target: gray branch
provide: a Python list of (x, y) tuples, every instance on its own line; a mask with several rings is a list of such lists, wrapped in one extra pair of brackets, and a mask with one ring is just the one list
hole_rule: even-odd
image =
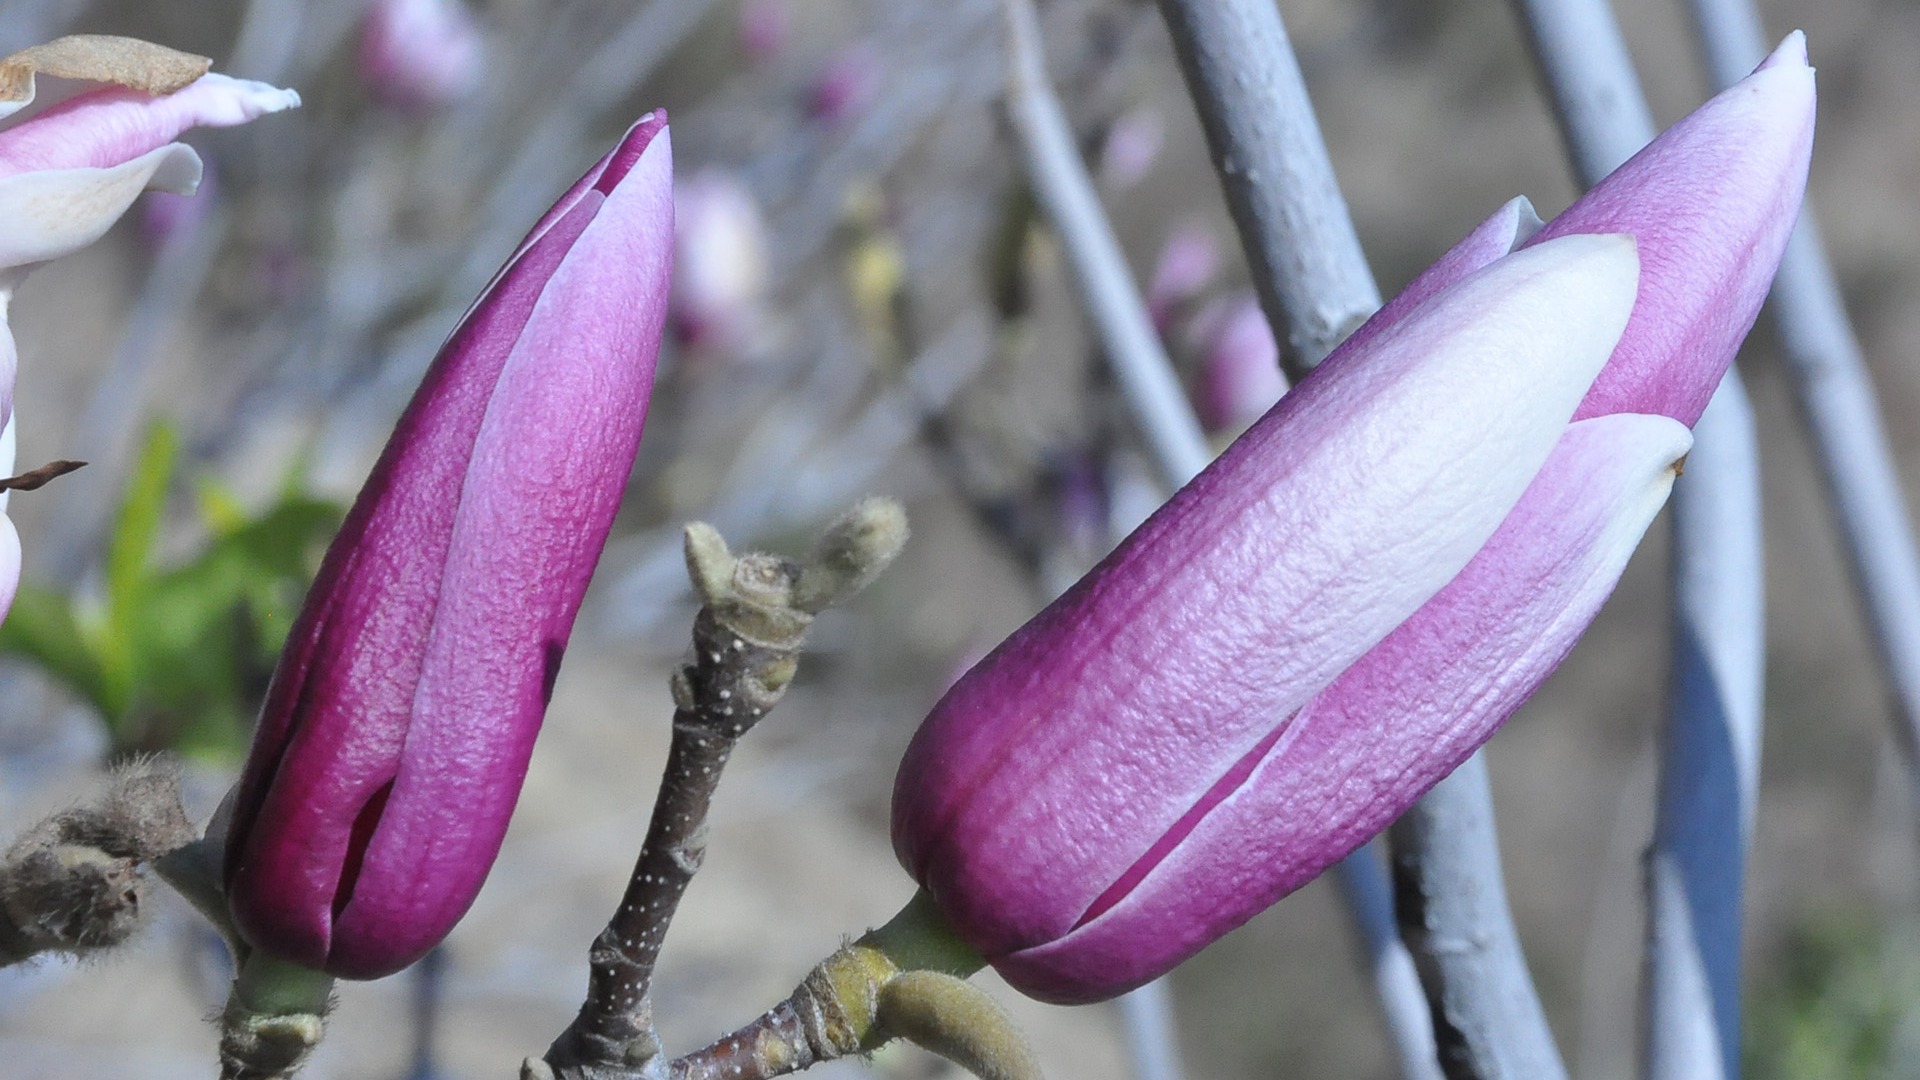
[(1296, 380), (1328, 354), (1381, 305), (1381, 299), (1344, 202), (1285, 29), (1273, 0), (1161, 0), (1160, 6), (1196, 106), (1264, 310), (1273, 326), (1285, 329), (1286, 365)]
[(1739, 971), (1742, 887), (1756, 804), (1762, 718), (1764, 641), (1759, 473), (1751, 409), (1736, 374), (1731, 371), (1695, 427), (1696, 441), (1674, 499), (1674, 671), (1663, 739), (1653, 844), (1648, 856), (1647, 1073), (1651, 1080), (1697, 1080), (1738, 1075), (1739, 1045)]
[[(1661, 771), (1653, 844), (1649, 853), (1646, 1009), (1647, 1073), (1657, 1080), (1735, 1076), (1738, 1072), (1741, 897), (1757, 780), (1764, 655), (1758, 453), (1747, 396), (1736, 372), (1730, 372), (1695, 429), (1696, 444), (1674, 496), (1675, 668), (1661, 751)], [(1589, 188), (1652, 139), (1655, 127), (1607, 0), (1521, 0), (1520, 7), (1580, 183)]]
[(1008, 0), (1005, 6), (1008, 26), (1009, 68), (1006, 104), (1038, 200), (1059, 236), (1092, 321), (1130, 407), (1134, 410), (1158, 469), (1171, 488), (1177, 488), (1199, 473), (1212, 457), (1206, 439), (1156, 333), (1086, 167), (1077, 150), (1067, 118), (1047, 78), (1037, 20), (1027, 0)]
[[(1161, 5), (1269, 317), (1287, 328), (1295, 362), (1315, 363), (1379, 306), (1380, 298), (1337, 185), (1277, 8), (1267, 0), (1161, 0)], [(1422, 799), (1415, 813), (1447, 832), (1448, 843), (1435, 842), (1435, 830), (1410, 828), (1392, 834), (1397, 881), (1402, 867), (1417, 880), (1472, 887), (1476, 896), (1498, 898), (1499, 903), (1435, 903), (1425, 906), (1427, 931), (1412, 945), (1434, 1014), (1483, 1034), (1470, 1048), (1487, 1065), (1507, 1060), (1541, 1063), (1529, 1076), (1543, 1078), (1564, 1074), (1506, 908), (1490, 800), (1484, 783), (1442, 783)], [(1375, 964), (1390, 1023), (1402, 1018), (1406, 967), (1389, 948)], [(1409, 1049), (1425, 1043), (1396, 1030), (1406, 1076), (1431, 1075), (1429, 1059)], [(1421, 948), (1452, 940), (1499, 944), (1477, 956)], [(1485, 770), (1477, 755), (1464, 769)], [(1485, 1071), (1452, 1075), (1504, 1075)]]
[[(1920, 557), (1874, 389), (1814, 219), (1805, 209), (1787, 246), (1770, 297), (1770, 310), (1792, 375), (1795, 394), (1813, 440), (1826, 491), (1846, 545), (1850, 570), (1868, 615), (1875, 644), (1894, 690), (1895, 736), (1920, 787)], [(1750, 0), (1690, 0), (1705, 57), (1715, 84), (1726, 86), (1743, 77), (1767, 52), (1765, 37)]]
[(1399, 923), (1429, 989), (1440, 1062), (1448, 1077), (1494, 1080), (1565, 1080), (1566, 1072), (1552, 1041), (1539, 1000), (1529, 980), (1502, 883), (1487, 771), (1483, 756), (1476, 753), (1390, 828)]

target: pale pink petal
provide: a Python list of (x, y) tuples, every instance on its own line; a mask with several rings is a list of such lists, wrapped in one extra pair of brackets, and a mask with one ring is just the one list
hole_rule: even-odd
[(74, 98), (0, 132), (0, 178), (34, 171), (116, 167), (166, 145), (191, 128), (233, 126), (299, 105), (298, 93), (211, 72), (176, 93), (157, 97), (118, 87), (94, 91)]
[(202, 171), (199, 156), (183, 143), (163, 146), (110, 168), (75, 168), (35, 171), (0, 177), (0, 287), (12, 287), (8, 271), (32, 266), (72, 253), (98, 240), (126, 211), (141, 192), (148, 189), (191, 193)]
[(1046, 1000), (1073, 1001), (1109, 996), (1156, 977), (1308, 880), (1373, 836), (1487, 739), (1561, 661), (1603, 602), (1671, 488), (1677, 461), (1692, 443), (1686, 427), (1665, 417), (1618, 414), (1572, 425), (1514, 512), (1461, 575), (1230, 770), (1212, 776), (1217, 786), (1150, 852), (1107, 888), (1078, 926), (1055, 941), (996, 960), (996, 967), (1019, 989)]
[(21, 573), (22, 553), (19, 537), (13, 524), (4, 512), (0, 512), (0, 621), (3, 621), (17, 593)]
[(1088, 906), (1285, 717), (1321, 690), (1455, 577), (1500, 526), (1561, 437), (1572, 411), (1610, 352), (1633, 302), (1636, 276), (1632, 244), (1623, 238), (1580, 237), (1509, 256), (1442, 291), (1354, 350), (1343, 347), (1091, 573), (971, 671), (936, 707), (907, 752), (896, 784), (894, 834), (897, 852), (967, 939), (992, 957), (1049, 941), (1068, 931)]
[(1575, 233), (1629, 233), (1639, 241), (1643, 284), (1639, 302), (1615, 356), (1579, 412), (1582, 417), (1622, 411), (1659, 412), (1690, 423), (1697, 419), (1754, 321), (1771, 282), (1802, 202), (1814, 131), (1815, 75), (1806, 62), (1804, 37), (1796, 32), (1754, 73), (1685, 117), (1544, 227), (1534, 242)]

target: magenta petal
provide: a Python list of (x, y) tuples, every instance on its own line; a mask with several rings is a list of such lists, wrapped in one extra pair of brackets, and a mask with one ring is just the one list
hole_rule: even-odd
[(1079, 1002), (1113, 996), (1156, 977), (1316, 875), (1381, 829), (1488, 738), (1558, 664), (1608, 595), (1645, 528), (1667, 498), (1677, 460), (1692, 442), (1685, 427), (1667, 418), (1622, 414), (1576, 423), (1567, 433), (1514, 512), (1461, 575), (1293, 717), (1243, 784), (1220, 801), (1114, 907), (1085, 925), (1040, 946), (991, 959), (1014, 986), (1045, 1001)]
[(1685, 117), (1544, 227), (1533, 242), (1579, 233), (1629, 233), (1637, 238), (1642, 264), (1642, 288), (1638, 305), (1614, 357), (1579, 412), (1582, 417), (1615, 412), (1660, 412), (1690, 424), (1699, 416), (1757, 315), (1796, 219), (1805, 186), (1814, 129), (1815, 75), (1806, 62), (1804, 38), (1796, 32), (1754, 73)]
[[(499, 849), (575, 615), (612, 524), (641, 433), (654, 368), (627, 359), (657, 351), (666, 299), (668, 249), (658, 236), (638, 236), (631, 223), (669, 218), (670, 158), (662, 138), (612, 197), (554, 277), (503, 371), (475, 445), (447, 560), (442, 593), (388, 810), (367, 848), (364, 881), (337, 923), (336, 967), (352, 975), (363, 951), (390, 957), (398, 928), (410, 928), (418, 956), (445, 934), (469, 906)], [(636, 278), (653, 284), (651, 294), (636, 295), (622, 285)]]
[(1518, 253), (1456, 283), (1355, 348), (1343, 347), (1084, 579), (966, 675), (936, 707), (909, 748), (895, 787), (894, 840), (901, 859), (970, 942), (992, 957), (1050, 941), (1067, 932), (1098, 897), (1286, 715), (1308, 700), (1455, 577), (1505, 518), (1553, 447), (1632, 306), (1632, 247), (1609, 241), (1557, 247), (1550, 261)]
[(333, 545), (280, 661), (235, 805), (227, 868), (232, 911), (249, 940), (286, 958), (355, 978), (395, 971), (433, 946), (472, 901), (499, 847), (571, 623), (612, 519), (640, 435), (664, 313), (671, 230), (671, 152), (662, 126), (637, 125), (611, 159), (619, 174), (605, 194), (594, 185), (611, 170), (605, 160), (542, 222), (443, 347)]

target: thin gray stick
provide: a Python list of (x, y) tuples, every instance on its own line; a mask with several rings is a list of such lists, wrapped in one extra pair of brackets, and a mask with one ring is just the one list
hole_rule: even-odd
[[(1737, 374), (1731, 371), (1695, 429), (1696, 443), (1674, 497), (1675, 652), (1673, 684), (1663, 736), (1656, 822), (1649, 858), (1646, 999), (1647, 1073), (1656, 1080), (1726, 1077), (1738, 1075), (1741, 894), (1756, 791), (1763, 691), (1762, 568), (1758, 452), (1747, 398)], [(1581, 185), (1588, 188), (1651, 140), (1655, 127), (1607, 0), (1522, 0), (1519, 5)]]
[(1491, 1080), (1564, 1080), (1566, 1071), (1550, 1038), (1515, 1038), (1514, 1030), (1547, 1031), (1545, 1016), (1530, 981), (1512, 976), (1526, 970), (1499, 874), (1484, 871), (1500, 862), (1484, 756), (1475, 754), (1389, 829), (1400, 925), (1431, 994), (1440, 1062), (1449, 1078), (1479, 1077)]
[(1762, 718), (1764, 638), (1759, 473), (1752, 413), (1736, 376), (1730, 375), (1695, 426), (1696, 440), (1674, 502), (1675, 652), (1667, 720), (1664, 730), (1653, 842), (1648, 857), (1648, 966), (1645, 1010), (1649, 1080), (1701, 1080), (1738, 1075), (1741, 896), (1756, 803)]
[(1176, 489), (1199, 473), (1213, 455), (1154, 329), (1074, 139), (1067, 118), (1047, 79), (1037, 22), (1029, 2), (1010, 0), (1005, 4), (1010, 54), (1006, 103), (1037, 198), (1059, 236), (1092, 321), (1163, 479)]
[[(1060, 104), (1046, 76), (1037, 23), (1027, 0), (1008, 0), (1010, 60), (1008, 106), (1037, 197), (1061, 239), (1095, 325), (1165, 481), (1176, 489), (1197, 474), (1211, 457), (1197, 420), (1146, 313)], [(1407, 1080), (1430, 1080), (1437, 1076), (1433, 1037), (1413, 962), (1394, 930), (1388, 900), (1386, 917), (1356, 898), (1388, 896), (1389, 889), (1378, 857), (1365, 850), (1339, 864), (1337, 872), (1350, 899), (1349, 909), (1369, 956), (1377, 989)], [(1342, 277), (1328, 267), (1345, 259), (1309, 259), (1276, 236), (1274, 250), (1280, 261), (1297, 269), (1285, 280), (1306, 311), (1345, 313), (1326, 325), (1342, 324), (1341, 337), (1379, 306), (1378, 292), (1363, 260)], [(1288, 191), (1274, 222), (1338, 220), (1347, 239), (1321, 245), (1329, 253), (1348, 246), (1356, 259), (1360, 250), (1328, 167), (1322, 168), (1327, 183)], [(1310, 195), (1331, 198), (1331, 205), (1306, 212), (1289, 204)], [(1326, 346), (1301, 353), (1317, 361), (1334, 345), (1316, 330), (1310, 337)], [(1308, 110), (1306, 123), (1315, 147), (1320, 140)], [(1292, 99), (1307, 110), (1303, 90)]]
[(1380, 306), (1381, 299), (1344, 202), (1283, 23), (1273, 0), (1161, 0), (1160, 6), (1204, 128), (1217, 173), (1243, 245), (1258, 296), (1272, 326), (1286, 329), (1285, 367), (1296, 381), (1329, 353)]
[(1179, 1080), (1183, 1077), (1177, 1031), (1170, 995), (1165, 980), (1156, 980), (1121, 997), (1119, 1001), (1126, 1030), (1129, 1055), (1133, 1063), (1135, 1080)]
[[(1177, 489), (1204, 469), (1212, 456), (1204, 434), (1154, 328), (1075, 141), (1068, 120), (1046, 74), (1037, 17), (1027, 0), (1007, 0), (1008, 60), (1007, 113), (1018, 136), (1036, 196), (1061, 239), (1085, 303), (1125, 397), (1142, 428), (1150, 454), (1169, 489)], [(1129, 994), (1121, 1003), (1137, 1080), (1174, 1080), (1181, 1075), (1169, 996), (1161, 984), (1155, 983)]]
[[(1161, 0), (1161, 6), (1266, 308), (1288, 328), (1296, 360), (1315, 362), (1379, 305), (1380, 297), (1339, 192), (1277, 7), (1268, 0)], [(1432, 827), (1394, 832), (1394, 865), (1408, 868), (1410, 883), (1470, 884), (1482, 903), (1449, 902), (1447, 897), (1424, 897), (1429, 929), (1422, 942), (1473, 941), (1485, 946), (1477, 954), (1414, 951), (1434, 1012), (1480, 1036), (1453, 1065), (1486, 1067), (1453, 1075), (1506, 1075), (1486, 1070), (1503, 1060), (1538, 1063), (1534, 1079), (1565, 1075), (1507, 914), (1491, 807), (1484, 783), (1442, 783), (1420, 801), (1418, 811)], [(1398, 1014), (1394, 989), (1406, 968), (1390, 961), (1375, 964), (1391, 1023)], [(1407, 1052), (1416, 1042), (1400, 1038), (1406, 1075), (1430, 1075), (1427, 1057)], [(1477, 756), (1467, 767), (1484, 771)]]
[[(1920, 787), (1920, 554), (1873, 387), (1811, 210), (1804, 209), (1778, 270), (1769, 306), (1793, 379), (1795, 394), (1813, 440), (1826, 491), (1846, 545), (1850, 571), (1869, 618), (1875, 644), (1892, 684), (1897, 737), (1916, 785)], [(1716, 85), (1729, 85), (1745, 75), (1767, 52), (1763, 30), (1749, 0), (1690, 0), (1707, 64)]]

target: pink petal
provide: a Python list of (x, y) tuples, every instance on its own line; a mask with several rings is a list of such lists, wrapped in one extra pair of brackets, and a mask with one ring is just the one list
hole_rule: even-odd
[(1119, 881), (1091, 920), (1054, 941), (994, 961), (1014, 986), (1045, 1000), (1080, 1001), (1112, 996), (1160, 975), (1358, 847), (1479, 747), (1555, 668), (1596, 613), (1670, 490), (1676, 462), (1692, 443), (1685, 427), (1665, 417), (1619, 414), (1573, 424), (1510, 517), (1460, 576), (1283, 725), (1242, 766), (1240, 778), (1181, 823), (1188, 831)]
[(64, 102), (0, 133), (0, 178), (34, 171), (116, 167), (172, 142), (192, 127), (230, 127), (300, 104), (297, 92), (211, 73), (175, 93), (157, 98), (118, 86), (90, 92)]
[(1505, 258), (1441, 292), (1356, 348), (1343, 347), (1081, 582), (974, 668), (936, 707), (906, 753), (895, 792), (895, 850), (968, 940), (993, 957), (1055, 939), (1276, 726), (1438, 592), (1485, 544), (1558, 442), (1569, 415), (1612, 348), (1634, 297), (1632, 246), (1619, 238), (1571, 238)]
[(201, 160), (191, 148), (178, 143), (163, 146), (112, 167), (52, 169), (0, 176), (0, 252), (0, 288), (10, 288), (18, 278), (7, 271), (30, 267), (77, 251), (96, 241), (120, 218), (144, 189), (191, 192), (201, 175)]
[(1674, 125), (1550, 223), (1532, 242), (1579, 233), (1627, 233), (1637, 237), (1642, 263), (1641, 297), (1615, 356), (1580, 409), (1581, 417), (1617, 412), (1660, 412), (1691, 424), (1699, 416), (1758, 313), (1798, 213), (1804, 189), (1814, 132), (1815, 76), (1806, 62), (1804, 37), (1796, 32), (1756, 71)]

